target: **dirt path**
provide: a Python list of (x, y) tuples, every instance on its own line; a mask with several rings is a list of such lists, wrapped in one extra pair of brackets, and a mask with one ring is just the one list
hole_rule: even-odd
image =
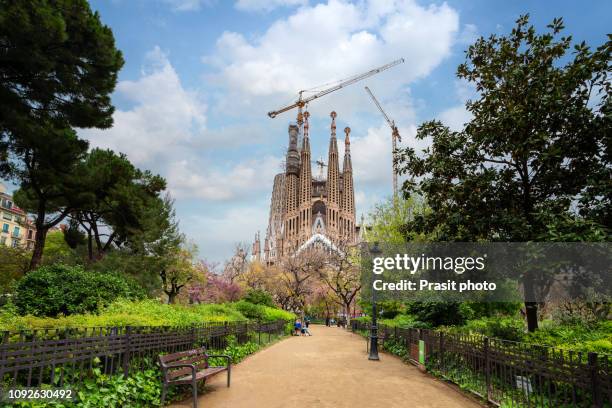
[[(313, 337), (292, 337), (255, 354), (233, 368), (231, 389), (225, 386), (225, 373), (215, 376), (206, 386), (207, 392), (198, 399), (199, 408), (241, 407), (258, 408), (303, 407), (349, 408), (370, 407), (462, 408), (475, 408), (480, 406), (447, 385), (421, 372), (415, 367), (404, 363), (397, 358), (381, 353), (381, 361), (368, 361), (365, 349), (365, 339), (335, 327), (311, 326)], [(170, 407), (192, 407), (190, 399)]]

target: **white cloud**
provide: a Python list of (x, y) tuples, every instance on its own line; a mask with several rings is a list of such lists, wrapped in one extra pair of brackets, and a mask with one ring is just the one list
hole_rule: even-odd
[(264, 130), (237, 124), (211, 131), (206, 128), (206, 106), (200, 99), (199, 95), (184, 88), (175, 70), (165, 54), (156, 46), (146, 57), (147, 61), (140, 78), (134, 81), (121, 81), (117, 87), (118, 94), (134, 104), (130, 109), (118, 109), (114, 114), (114, 126), (109, 130), (81, 129), (81, 134), (91, 141), (92, 146), (111, 149), (117, 152), (125, 153), (134, 164), (161, 174), (167, 179), (169, 190), (175, 198), (195, 198), (211, 200), (229, 200), (246, 197), (250, 194), (261, 192), (270, 185), (279, 168), (280, 158), (268, 156), (256, 160), (249, 157), (231, 164), (225, 163), (217, 156), (208, 159), (213, 148), (238, 146), (247, 142), (262, 140)]
[(453, 131), (458, 131), (462, 130), (465, 124), (471, 120), (473, 116), (470, 112), (466, 110), (465, 104), (469, 99), (473, 99), (478, 96), (474, 85), (463, 80), (455, 81), (455, 92), (459, 105), (446, 109), (439, 114), (439, 119)]
[(171, 6), (173, 10), (178, 11), (194, 11), (198, 10), (203, 6), (211, 4), (214, 0), (162, 0), (166, 3)]
[(236, 9), (246, 11), (270, 11), (276, 8), (281, 7), (291, 7), (304, 5), (308, 3), (308, 0), (237, 0), (235, 4)]
[(459, 131), (463, 129), (465, 123), (469, 122), (472, 117), (471, 113), (466, 110), (464, 105), (459, 105), (448, 109), (444, 111), (439, 115), (440, 121), (454, 131)]
[[(392, 190), (392, 152), (391, 131), (386, 123), (382, 123), (379, 127), (369, 127), (365, 136), (351, 138), (351, 154), (355, 181), (355, 185), (359, 187), (363, 187), (367, 185), (383, 186), (387, 186), (390, 193)], [(402, 136), (402, 142), (398, 147), (407, 146), (421, 148), (422, 144), (414, 139), (416, 132), (416, 128), (413, 124), (408, 126), (399, 128), (400, 135)], [(343, 144), (340, 148), (340, 157), (343, 157), (344, 151)]]
[(338, 0), (329, 0), (328, 3), (302, 7), (286, 19), (277, 20), (259, 37), (248, 39), (240, 33), (226, 32), (218, 39), (216, 53), (203, 58), (205, 62), (218, 68), (219, 72), (217, 79), (229, 88), (251, 96), (277, 95), (277, 103), (286, 101), (287, 97), (295, 94), (297, 90), (325, 83), (368, 70), (401, 57), (407, 58), (405, 63), (384, 74), (388, 81), (393, 81), (393, 89), (398, 89), (417, 78), (425, 76), (448, 55), (459, 27), (458, 13), (446, 4), (423, 7), (412, 0), (390, 1), (367, 1), (354, 4)]
[(282, 159), (268, 156), (261, 159), (249, 159), (237, 163), (232, 166), (204, 168), (201, 163), (194, 161), (180, 160), (172, 163), (168, 170), (167, 176), (172, 195), (177, 198), (197, 198), (216, 201), (221, 201), (241, 199), (258, 192), (271, 192), (273, 178), (280, 170), (279, 165)]
[(161, 157), (166, 157), (169, 151), (203, 136), (206, 129), (206, 106), (197, 95), (184, 89), (178, 76), (167, 57), (159, 48), (155, 47), (147, 56), (148, 65), (143, 69), (141, 77), (135, 81), (122, 81), (118, 84), (116, 93), (134, 104), (133, 108), (126, 110), (117, 109), (113, 116), (114, 126), (107, 130), (88, 129), (80, 131), (84, 136), (92, 141), (94, 145), (125, 153), (137, 166), (153, 162)]

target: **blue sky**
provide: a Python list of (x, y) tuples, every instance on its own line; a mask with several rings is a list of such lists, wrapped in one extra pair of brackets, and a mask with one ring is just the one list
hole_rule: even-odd
[(402, 57), (406, 63), (317, 101), (310, 106), (313, 157), (326, 156), (329, 137), (329, 111), (338, 111), (338, 129), (351, 126), (357, 213), (366, 215), (373, 204), (391, 195), (390, 131), (362, 88), (367, 84), (399, 126), (404, 145), (423, 146), (414, 141), (415, 128), (422, 121), (438, 117), (454, 128), (469, 120), (462, 103), (473, 94), (470, 86), (457, 80), (454, 73), (468, 44), (478, 36), (508, 33), (518, 16), (527, 11), (540, 31), (556, 16), (564, 17), (568, 33), (595, 46), (601, 44), (610, 28), (611, 2), (594, 0), (584, 4), (573, 1), (465, 1), (429, 2), (409, 0), (312, 1), (304, 0), (94, 0), (92, 5), (114, 32), (118, 47), (123, 51), (126, 62), (113, 98), (116, 108), (114, 128), (105, 131), (88, 129), (79, 132), (94, 145), (124, 152), (137, 166), (155, 171), (167, 178), (182, 230), (199, 248), (199, 257), (220, 262), (230, 256), (235, 242), (251, 242), (256, 231), (265, 234), (273, 175), (280, 171), (287, 140), (287, 124), (295, 119), (295, 111), (270, 119), (265, 114), (295, 99), (296, 91), (341, 79)]

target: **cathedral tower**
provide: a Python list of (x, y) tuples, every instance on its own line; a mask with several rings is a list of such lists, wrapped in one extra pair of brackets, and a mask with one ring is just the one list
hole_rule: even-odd
[(343, 164), (342, 180), (343, 184), (341, 204), (342, 202), (341, 215), (341, 230), (340, 235), (346, 240), (351, 241), (354, 239), (355, 229), (355, 216), (354, 193), (352, 170), (352, 165), (350, 147), (350, 128), (347, 126), (344, 130), (345, 134), (345, 150)]
[(339, 177), (339, 170), (338, 153), (336, 135), (336, 123), (335, 119), (337, 115), (334, 110), (330, 115), (332, 119), (331, 126), (331, 135), (329, 144), (327, 182), (327, 218), (326, 216), (327, 229), (332, 236), (337, 236), (339, 224), (340, 194)]
[[(340, 173), (336, 129), (336, 112), (331, 112), (331, 132), (330, 136), (326, 180), (323, 176), (312, 177), (309, 113), (304, 112), (298, 125), (292, 124), (288, 128), (289, 142), (286, 157), (285, 171), (275, 176), (271, 202), (269, 221), (263, 251), (264, 262), (271, 265), (286, 256), (290, 256), (301, 248), (313, 245), (326, 245), (333, 249), (333, 244), (341, 241), (351, 244), (357, 243), (358, 238), (355, 216), (354, 189), (350, 145), (350, 129), (345, 127), (345, 150), (342, 171)], [(261, 254), (259, 234), (252, 252)], [(317, 163), (323, 168), (326, 164), (321, 160)]]
[(311, 157), (309, 135), (309, 113), (307, 110), (304, 114), (303, 135), (303, 140), (301, 152), (300, 184), (299, 193), (299, 235), (298, 239), (300, 244), (304, 242), (308, 239), (311, 228), (312, 183), (311, 161)]
[(285, 214), (283, 247), (288, 248), (297, 246), (298, 226), (298, 201), (299, 183), (300, 159), (298, 151), (298, 126), (292, 123), (289, 127), (289, 145), (286, 158), (285, 195)]

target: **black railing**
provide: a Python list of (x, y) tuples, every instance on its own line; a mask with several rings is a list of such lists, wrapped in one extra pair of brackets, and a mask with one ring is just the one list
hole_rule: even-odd
[(215, 350), (222, 350), (228, 343), (228, 336), (234, 336), (237, 342), (241, 344), (250, 341), (264, 343), (284, 333), (287, 322), (283, 321), (265, 323), (249, 322), (232, 322), (208, 323), (196, 326), (184, 327), (132, 326), (120, 327), (91, 327), (83, 328), (31, 330), (15, 332), (0, 332), (0, 387), (11, 387), (20, 386), (33, 387), (48, 383), (58, 386), (79, 384), (95, 367), (105, 374), (123, 373), (126, 377), (133, 371), (152, 361), (161, 353), (171, 353), (203, 346)]
[[(388, 349), (402, 355), (412, 363), (419, 364), (419, 350), (424, 356), (424, 364), (428, 371), (478, 395), (488, 402), (504, 407), (612, 407), (612, 366), (609, 355), (587, 352), (582, 352), (498, 339), (477, 335), (451, 334), (440, 331), (410, 328), (389, 327), (379, 324), (379, 334)], [(351, 326), (353, 331), (365, 333), (369, 328), (369, 323), (353, 320)]]

